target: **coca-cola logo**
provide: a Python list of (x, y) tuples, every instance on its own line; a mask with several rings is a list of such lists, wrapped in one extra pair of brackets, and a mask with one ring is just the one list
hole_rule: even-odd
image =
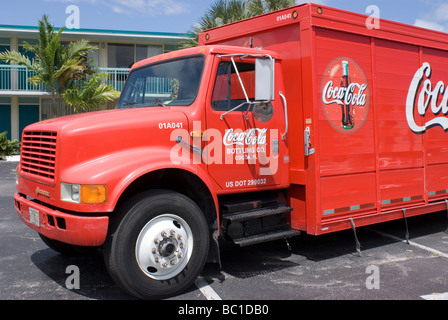
[[(428, 129), (435, 126), (441, 126), (446, 132), (448, 129), (448, 118), (446, 117), (448, 114), (448, 91), (443, 81), (439, 81), (436, 85), (432, 85), (431, 78), (432, 72), (430, 64), (425, 62), (416, 72), (411, 82), (408, 92), (406, 103), (406, 116), (409, 127), (415, 133), (423, 133)], [(425, 117), (429, 108), (435, 117), (425, 122), (423, 118)], [(416, 119), (418, 116), (422, 117)], [(444, 116), (440, 115), (441, 112)]]
[(367, 79), (361, 67), (354, 60), (347, 57), (339, 57), (332, 61), (326, 68), (323, 76), (321, 90), (322, 94), (321, 99), (324, 112), (333, 129), (345, 134), (351, 134), (359, 130), (363, 125), (367, 118), (370, 106), (370, 91)]
[(247, 145), (247, 146), (259, 144), (258, 145), (266, 145), (266, 135), (267, 129), (262, 129), (254, 128), (248, 130), (244, 132), (236, 132), (232, 129), (227, 130), (224, 136), (223, 141), (224, 146), (233, 146), (231, 145), (242, 146)]

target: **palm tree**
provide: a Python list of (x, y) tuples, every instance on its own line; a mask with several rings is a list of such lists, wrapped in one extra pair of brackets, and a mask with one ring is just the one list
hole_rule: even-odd
[(252, 16), (255, 16), (274, 11), (289, 7), (294, 5), (296, 1), (292, 0), (250, 0), (248, 5), (248, 9)]
[(112, 101), (118, 98), (121, 92), (116, 91), (113, 87), (104, 83), (104, 79), (108, 76), (105, 74), (99, 74), (98, 76), (94, 75), (92, 77), (89, 81), (83, 83), (81, 88), (75, 87), (66, 90), (63, 96), (64, 102), (68, 105), (72, 107), (75, 112), (78, 111), (78, 107), (82, 111), (89, 111), (94, 108), (109, 101)]
[(212, 4), (210, 8), (188, 32), (193, 36), (182, 43), (180, 47), (183, 48), (193, 47), (198, 45), (198, 34), (206, 30), (259, 15), (265, 13), (284, 8), (294, 5), (295, 1), (293, 0), (217, 0)]
[(39, 45), (33, 46), (26, 43), (24, 49), (33, 54), (34, 58), (31, 60), (26, 56), (14, 51), (7, 51), (0, 54), (0, 60), (11, 62), (23, 65), (36, 74), (29, 81), (36, 85), (43, 83), (51, 93), (54, 116), (57, 116), (57, 112), (56, 97), (61, 95), (69, 88), (73, 81), (85, 79), (88, 74), (92, 74), (93, 72), (88, 62), (87, 55), (89, 51), (96, 50), (96, 47), (90, 45), (88, 41), (84, 40), (70, 43), (65, 46), (61, 44), (60, 38), (65, 28), (61, 28), (58, 32), (49, 21), (48, 16), (44, 15), (39, 21), (38, 27), (39, 35)]
[(202, 31), (223, 25), (248, 18), (251, 16), (247, 8), (247, 4), (245, 0), (216, 0), (207, 11), (204, 16), (202, 16), (197, 24), (193, 25), (188, 32), (193, 36), (180, 45), (181, 48), (193, 47), (198, 45), (198, 36)]

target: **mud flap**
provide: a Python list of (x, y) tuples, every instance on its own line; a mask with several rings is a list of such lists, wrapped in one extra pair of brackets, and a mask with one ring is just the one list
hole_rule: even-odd
[(356, 251), (357, 251), (359, 257), (363, 256), (362, 255), (361, 250), (361, 246), (357, 236), (355, 222), (354, 224), (353, 218), (350, 218), (350, 221), (354, 235), (356, 247)]

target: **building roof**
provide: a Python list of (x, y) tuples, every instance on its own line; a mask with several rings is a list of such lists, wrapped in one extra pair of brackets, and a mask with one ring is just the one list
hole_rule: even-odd
[[(182, 40), (187, 39), (191, 36), (186, 33), (149, 32), (137, 31), (104, 30), (100, 29), (65, 29), (65, 30), (61, 38), (69, 40), (82, 38), (91, 41), (106, 41), (147, 42), (165, 44), (176, 44)], [(0, 25), (0, 37), (7, 37), (34, 38), (38, 33), (38, 27), (33, 26)], [(59, 27), (54, 29), (59, 30)]]

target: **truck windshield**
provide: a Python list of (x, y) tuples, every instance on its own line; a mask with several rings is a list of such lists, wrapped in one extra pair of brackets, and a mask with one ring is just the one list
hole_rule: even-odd
[(164, 106), (188, 106), (192, 104), (196, 98), (199, 88), (204, 67), (205, 57), (203, 55), (168, 61), (137, 69), (130, 74), (120, 98), (118, 105), (118, 109), (143, 107)]

